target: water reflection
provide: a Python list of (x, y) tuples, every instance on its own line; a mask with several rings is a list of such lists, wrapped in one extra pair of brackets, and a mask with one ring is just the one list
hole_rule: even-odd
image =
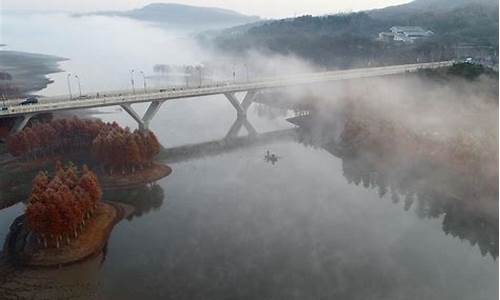
[(99, 254), (80, 263), (60, 268), (27, 268), (17, 265), (3, 257), (0, 261), (0, 299), (100, 299), (98, 290), (99, 272), (105, 257), (104, 251)]
[(303, 144), (314, 147), (320, 147), (342, 160), (342, 168), (344, 176), (350, 184), (360, 185), (368, 189), (376, 190), (380, 198), (390, 198), (393, 203), (401, 203), (405, 211), (413, 209), (420, 218), (442, 218), (442, 231), (462, 240), (468, 240), (472, 246), (477, 244), (483, 256), (490, 255), (496, 259), (498, 255), (498, 187), (492, 188), (473, 176), (465, 176), (448, 167), (431, 163), (411, 156), (401, 157), (393, 157), (389, 154), (374, 153), (346, 143), (341, 137), (342, 127), (337, 123), (316, 125), (301, 129), (298, 141)]
[(257, 146), (279, 141), (292, 140), (296, 138), (297, 130), (293, 128), (291, 129), (277, 130), (259, 134), (255, 136), (244, 136), (240, 137), (226, 138), (219, 140), (210, 141), (201, 143), (163, 149), (159, 155), (158, 160), (169, 163), (182, 162), (188, 161), (194, 159), (210, 156), (216, 156), (225, 153), (252, 146)]
[(257, 132), (253, 126), (248, 120), (245, 116), (238, 116), (226, 135), (226, 139), (234, 138), (237, 137), (243, 127), (247, 130), (248, 135), (254, 137), (257, 135)]
[(0, 190), (0, 210), (10, 207), (16, 204), (21, 202), (29, 197), (30, 184), (26, 184), (24, 185), (20, 185), (15, 187), (11, 190)]
[(7, 208), (16, 204), (28, 198), (31, 188), (31, 181), (36, 175), (38, 171), (37, 170), (27, 171), (23, 171), (13, 170), (8, 167), (2, 167), (0, 170), (0, 210)]
[(160, 208), (164, 203), (165, 194), (163, 188), (157, 184), (153, 184), (149, 185), (145, 185), (138, 188), (109, 192), (104, 194), (104, 199), (126, 204), (130, 205), (134, 207), (134, 212), (127, 217), (129, 221), (147, 214)]

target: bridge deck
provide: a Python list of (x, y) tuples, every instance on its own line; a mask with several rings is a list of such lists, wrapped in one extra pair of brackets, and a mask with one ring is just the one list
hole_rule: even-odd
[(119, 94), (115, 93), (111, 94), (104, 92), (100, 94), (105, 96), (95, 97), (84, 99), (71, 99), (62, 97), (50, 97), (44, 98), (39, 104), (25, 105), (10, 105), (4, 110), (0, 111), (0, 117), (7, 117), (64, 110), (89, 108), (147, 102), (178, 99), (255, 90), (284, 87), (288, 86), (363, 78), (384, 76), (416, 71), (420, 69), (430, 69), (453, 65), (451, 61), (444, 62), (413, 64), (392, 66), (386, 67), (366, 68), (303, 74), (269, 78), (261, 78), (258, 80), (240, 83), (227, 83), (209, 86), (161, 91), (156, 90), (146, 93), (138, 93), (134, 94), (130, 91), (123, 92)]

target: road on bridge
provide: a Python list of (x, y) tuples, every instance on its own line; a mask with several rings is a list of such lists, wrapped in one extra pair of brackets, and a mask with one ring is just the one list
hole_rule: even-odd
[(13, 100), (9, 101), (9, 105), (3, 108), (0, 112), (0, 117), (9, 117), (29, 115), (51, 112), (61, 110), (68, 110), (90, 108), (119, 105), (127, 105), (135, 103), (161, 101), (221, 94), (228, 94), (240, 92), (266, 89), (343, 80), (384, 76), (416, 71), (420, 69), (432, 69), (453, 65), (452, 61), (402, 65), (382, 67), (367, 68), (300, 74), (276, 77), (260, 78), (256, 80), (245, 82), (225, 82), (214, 85), (191, 88), (180, 88), (161, 90), (152, 90), (148, 92), (136, 93), (135, 94), (130, 91), (100, 92), (98, 98), (97, 95), (83, 99), (71, 99), (67, 96), (51, 97), (43, 98), (38, 104), (24, 105), (19, 105), (19, 100)]

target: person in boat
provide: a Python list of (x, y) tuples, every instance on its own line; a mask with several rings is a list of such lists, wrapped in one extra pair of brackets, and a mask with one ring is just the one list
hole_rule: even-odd
[(269, 150), (266, 151), (265, 160), (267, 162), (271, 162), (273, 165), (278, 161), (279, 157), (275, 154), (271, 154)]

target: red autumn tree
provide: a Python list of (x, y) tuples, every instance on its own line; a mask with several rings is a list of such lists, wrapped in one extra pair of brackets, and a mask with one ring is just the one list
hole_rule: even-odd
[(92, 216), (98, 203), (102, 195), (102, 191), (96, 175), (85, 166), (82, 168), (81, 173), (72, 163), (65, 167), (58, 163), (56, 167), (55, 175), (51, 178), (44, 172), (40, 172), (33, 181), (33, 187), (31, 196), (26, 209), (27, 224), (31, 231), (43, 240), (44, 245), (54, 245), (59, 247), (64, 238), (68, 243), (71, 237), (77, 237), (79, 230), (82, 230), (85, 224), (85, 220)]
[[(114, 124), (102, 130), (93, 142), (92, 147), (92, 154), (95, 160), (100, 163), (103, 168), (112, 174), (116, 171), (126, 172), (135, 172), (138, 167), (141, 168), (151, 165), (154, 158), (160, 151), (160, 145), (155, 135), (150, 131), (142, 131), (136, 130), (132, 132), (127, 128), (123, 129), (117, 125)], [(116, 153), (121, 153), (121, 155), (116, 155)]]
[[(151, 165), (154, 158), (160, 151), (160, 144), (152, 131), (142, 131), (136, 130), (132, 132), (129, 128), (122, 128), (115, 122), (109, 123), (93, 120), (83, 120), (76, 118), (57, 119), (48, 123), (36, 124), (36, 126), (26, 128), (19, 133), (10, 136), (7, 140), (7, 149), (13, 155), (25, 160), (36, 159), (52, 155), (72, 153), (78, 151), (88, 152), (100, 166), (111, 174), (115, 172), (135, 172), (137, 168), (141, 169)], [(61, 174), (60, 179), (66, 179)], [(74, 180), (74, 175), (69, 180)]]
[(82, 120), (75, 117), (68, 119), (59, 119), (46, 123), (38, 123), (32, 127), (28, 127), (16, 134), (9, 136), (7, 140), (7, 149), (12, 155), (26, 159), (34, 159), (63, 152), (89, 150), (94, 139), (103, 128), (110, 125), (97, 120)]

